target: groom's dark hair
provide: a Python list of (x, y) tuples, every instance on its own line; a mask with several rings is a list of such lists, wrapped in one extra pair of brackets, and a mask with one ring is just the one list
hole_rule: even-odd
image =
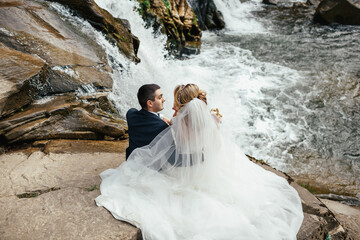
[(139, 103), (143, 109), (147, 110), (147, 101), (150, 100), (155, 101), (155, 91), (161, 88), (160, 87), (160, 86), (156, 84), (145, 84), (139, 88), (137, 95)]

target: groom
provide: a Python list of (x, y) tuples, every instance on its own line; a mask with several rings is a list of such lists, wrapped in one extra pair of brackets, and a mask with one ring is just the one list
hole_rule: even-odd
[(163, 104), (165, 100), (159, 86), (155, 84), (147, 84), (140, 87), (137, 94), (138, 99), (140, 106), (141, 104), (142, 109), (138, 111), (137, 109), (133, 108), (127, 111), (126, 117), (128, 125), (129, 146), (126, 150), (126, 160), (134, 149), (147, 145), (162, 131), (169, 126), (170, 120), (157, 112), (163, 110)]

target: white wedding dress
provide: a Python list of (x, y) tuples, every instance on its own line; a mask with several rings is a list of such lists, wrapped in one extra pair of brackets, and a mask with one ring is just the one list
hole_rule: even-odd
[(145, 240), (236, 240), (241, 239), (248, 240), (265, 239), (270, 240), (295, 239), (303, 219), (301, 201), (296, 191), (288, 184), (286, 180), (264, 169), (248, 160), (235, 144), (224, 139), (206, 104), (200, 100), (194, 99), (183, 107), (173, 121), (173, 125), (158, 135), (150, 145), (134, 150), (128, 160), (115, 169), (109, 169), (101, 173), (102, 182), (100, 187), (101, 195), (95, 199), (98, 206), (103, 206), (110, 211), (115, 218), (128, 222), (140, 228)]

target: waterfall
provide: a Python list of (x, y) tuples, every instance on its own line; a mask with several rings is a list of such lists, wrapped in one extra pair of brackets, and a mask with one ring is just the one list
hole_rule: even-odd
[[(296, 82), (300, 77), (296, 71), (281, 66), (259, 61), (253, 57), (251, 52), (233, 44), (222, 43), (218, 36), (213, 33), (203, 32), (203, 45), (201, 55), (192, 56), (187, 60), (166, 59), (164, 51), (165, 39), (160, 36), (155, 37), (151, 29), (146, 29), (142, 20), (138, 13), (130, 10), (138, 7), (136, 2), (123, 0), (120, 5), (117, 0), (96, 0), (97, 4), (108, 11), (116, 17), (124, 18), (130, 20), (132, 32), (141, 40), (138, 56), (142, 59), (139, 65), (131, 64), (129, 71), (114, 73), (114, 88), (112, 98), (118, 103), (118, 107), (123, 114), (130, 107), (137, 107), (136, 94), (138, 87), (146, 83), (156, 83), (160, 85), (167, 99), (164, 113), (169, 116), (173, 115), (171, 111), (173, 98), (172, 91), (177, 84), (184, 83), (195, 83), (208, 92), (209, 103), (210, 107), (218, 107), (224, 116), (222, 127), (229, 135), (233, 136), (245, 152), (269, 160), (269, 148), (276, 157), (282, 154), (286, 154), (286, 149), (280, 149), (276, 146), (281, 142), (287, 145), (298, 140), (298, 130), (293, 124), (285, 123), (281, 118), (281, 113), (273, 112), (270, 119), (266, 112), (268, 108), (261, 102), (266, 101), (275, 94), (281, 95), (284, 88)], [(244, 34), (267, 34), (266, 28), (249, 13), (255, 8), (258, 3), (250, 2), (242, 5), (239, 1), (224, 1), (218, 0), (216, 3), (225, 14), (228, 26), (227, 33), (234, 34), (242, 32)], [(279, 167), (282, 161), (277, 157), (276, 162)], [(273, 104), (283, 104), (274, 98)], [(265, 89), (271, 95), (262, 93)]]
[(218, 10), (222, 11), (226, 25), (226, 29), (233, 34), (246, 33), (248, 34), (253, 33), (266, 33), (267, 31), (264, 26), (257, 21), (251, 13), (251, 11), (257, 9), (261, 3), (261, 1), (249, 1), (242, 3), (242, 1), (236, 0), (214, 0), (215, 5), (216, 5)]

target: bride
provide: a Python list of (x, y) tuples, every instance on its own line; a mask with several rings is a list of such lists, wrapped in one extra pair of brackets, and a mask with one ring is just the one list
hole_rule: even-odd
[(109, 169), (101, 173), (102, 182), (100, 186), (101, 195), (95, 199), (98, 206), (103, 206), (110, 211), (115, 218), (128, 222), (140, 228), (145, 240), (233, 240), (242, 239), (246, 240), (265, 239), (281, 240), (295, 239), (303, 219), (301, 201), (296, 191), (288, 184), (286, 180), (264, 169), (248, 160), (235, 144), (222, 136), (217, 118), (208, 109), (206, 99), (206, 93), (202, 91), (194, 84), (176, 86), (174, 92), (174, 108), (175, 112), (171, 126), (163, 131), (147, 146), (134, 150), (128, 160), (115, 169)]

